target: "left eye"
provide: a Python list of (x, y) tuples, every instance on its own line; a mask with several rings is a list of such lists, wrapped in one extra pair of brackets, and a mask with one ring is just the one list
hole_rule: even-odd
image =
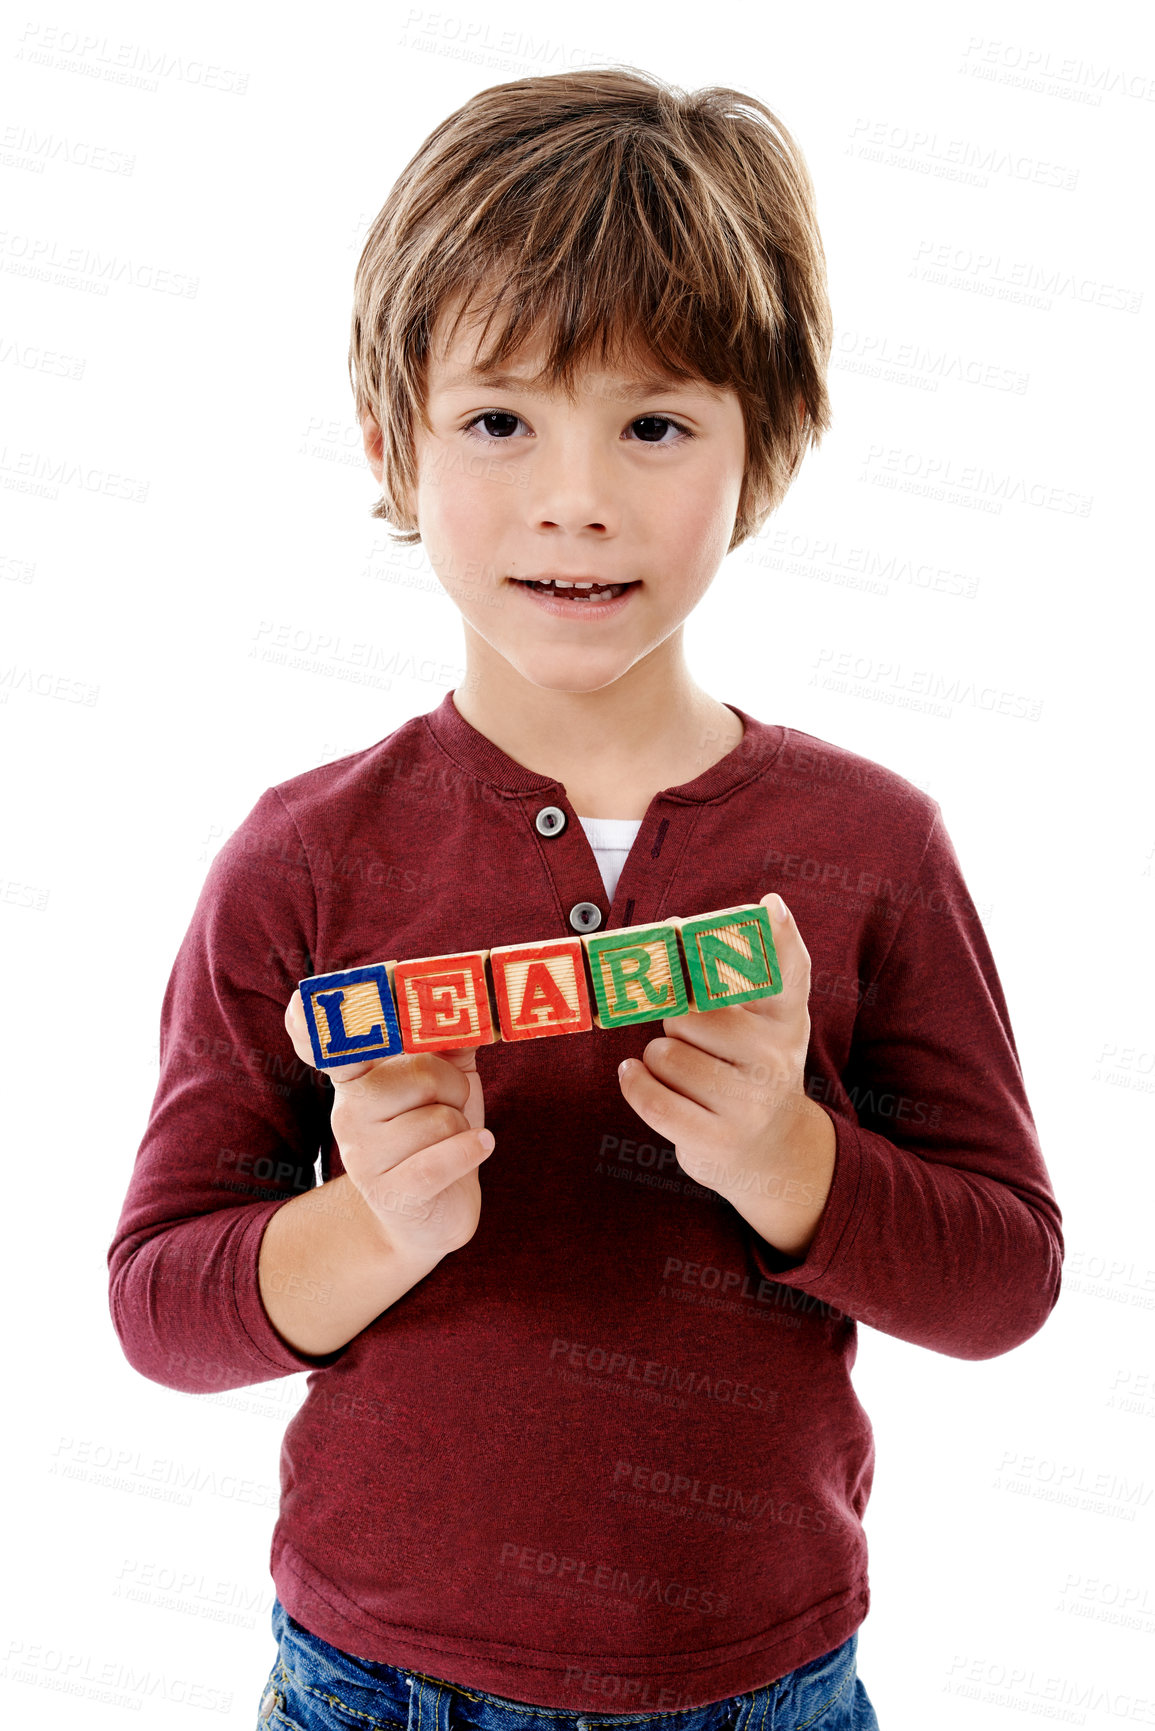
[[(631, 423), (631, 427), (656, 426), (662, 429), (672, 428), (681, 435), (690, 436), (687, 429), (680, 424), (670, 418), (657, 415), (642, 416)], [(658, 444), (663, 442), (660, 433), (658, 438), (654, 439), (644, 438), (641, 442)]]

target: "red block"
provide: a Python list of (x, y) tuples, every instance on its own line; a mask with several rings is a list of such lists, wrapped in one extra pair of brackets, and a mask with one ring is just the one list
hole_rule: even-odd
[(582, 940), (579, 936), (534, 943), (500, 946), (488, 952), (501, 1035), (506, 1042), (587, 1031), (593, 1027)]
[(448, 1050), (490, 1044), (500, 1039), (486, 973), (487, 949), (441, 956), (418, 958), (386, 964), (401, 1031), (403, 1049), (408, 1052)]

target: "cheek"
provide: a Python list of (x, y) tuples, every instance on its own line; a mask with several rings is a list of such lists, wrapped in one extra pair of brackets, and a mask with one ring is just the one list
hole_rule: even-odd
[(440, 531), (442, 539), (454, 545), (472, 544), (473, 555), (477, 554), (479, 537), (485, 529), (503, 520), (510, 490), (486, 474), (486, 459), (482, 456), (443, 451), (432, 453), (422, 465), (419, 478), (418, 509), (423, 519)]
[(672, 476), (655, 501), (652, 520), (663, 542), (678, 549), (683, 563), (704, 564), (712, 577), (729, 543), (739, 499), (741, 478), (720, 463), (716, 468), (703, 468), (694, 474), (689, 485), (683, 477)]
[(666, 571), (682, 573), (682, 587), (687, 597), (696, 600), (711, 585), (729, 545), (734, 517), (733, 509), (711, 492), (683, 489), (671, 492), (651, 518), (652, 542)]

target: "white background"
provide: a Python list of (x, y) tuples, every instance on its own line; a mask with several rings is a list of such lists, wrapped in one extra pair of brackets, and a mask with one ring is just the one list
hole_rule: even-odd
[[(1045, 1329), (1011, 1355), (964, 1363), (861, 1328), (856, 1386), (876, 1429), (877, 1471), (867, 1518), (874, 1606), (860, 1633), (859, 1668), (886, 1731), (1020, 1724), (1022, 1715), (1091, 1727), (1154, 1722), (1155, 1362), (1150, 1143), (1155, 1066), (1150, 937), (1155, 874), (1146, 606), (1152, 573), (1138, 508), (1150, 466), (1150, 223), (1155, 41), (1131, 5), (716, 5), (685, 11), (543, 4), (443, 11), (364, 3), (299, 14), (211, 0), (196, 6), (64, 5), (11, 13), (0, 37), (2, 99), (0, 701), (9, 787), (0, 874), (9, 1020), (5, 1480), (15, 1531), (1, 1646), (13, 1724), (184, 1727), (204, 1722), (174, 1679), (249, 1727), (272, 1656), (268, 1567), (280, 1440), (305, 1378), (194, 1398), (146, 1382), (125, 1363), (109, 1323), (105, 1259), (152, 1096), (161, 994), (211, 856), (267, 785), (372, 742), (440, 702), (464, 668), (459, 619), (418, 549), (395, 553), (368, 512), (377, 492), (360, 450), (346, 368), (353, 271), (364, 234), (397, 173), (432, 127), (479, 88), (534, 73), (623, 60), (685, 87), (731, 84), (767, 101), (799, 139), (815, 179), (835, 312), (834, 427), (758, 540), (731, 556), (686, 632), (694, 674), (716, 696), (862, 753), (904, 774), (939, 800), (997, 960), (1067, 1238), (1063, 1294)], [(282, 627), (301, 659), (260, 658)], [(192, 1480), (182, 1502), (147, 1493)]]

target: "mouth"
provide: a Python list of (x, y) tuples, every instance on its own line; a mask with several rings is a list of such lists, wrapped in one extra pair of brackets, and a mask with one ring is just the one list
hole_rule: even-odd
[(592, 580), (534, 579), (510, 579), (520, 588), (569, 606), (590, 605), (603, 606), (640, 586), (640, 582), (608, 583)]

